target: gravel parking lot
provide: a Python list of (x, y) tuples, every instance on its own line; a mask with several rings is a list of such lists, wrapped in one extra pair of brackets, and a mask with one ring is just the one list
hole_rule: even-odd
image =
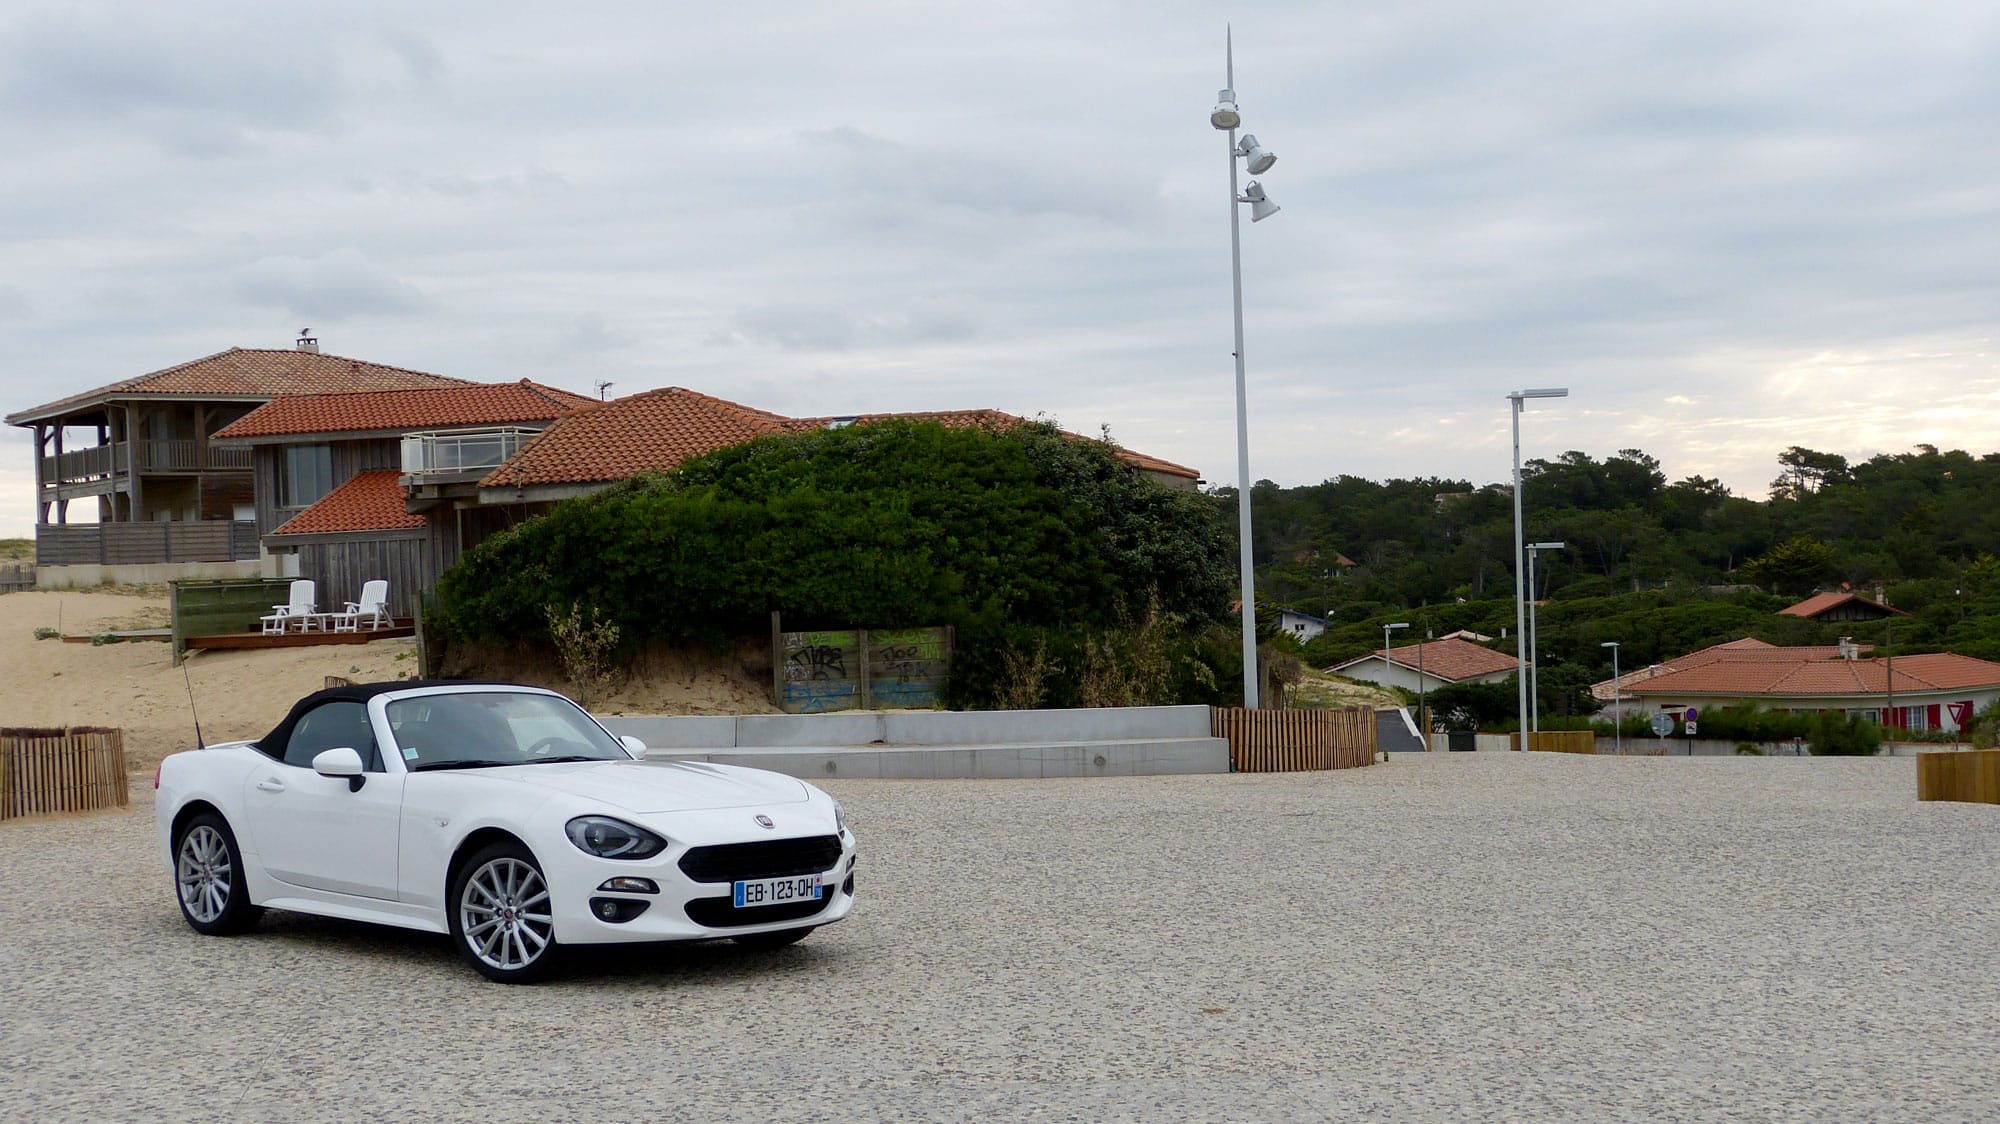
[(442, 938), (276, 913), (239, 939), (199, 938), (177, 917), (143, 798), (130, 813), (0, 824), (0, 1101), (13, 1119), (1081, 1120), (1624, 1119), (2000, 1119), (1993, 1059), (2000, 1040), (2000, 807), (1917, 803), (1910, 760), (1647, 758), (1415, 754), (1353, 772), (1067, 781), (834, 783), (863, 842), (857, 914), (786, 951), (750, 955), (722, 943), (597, 953), (540, 988), (493, 986), (465, 969)]

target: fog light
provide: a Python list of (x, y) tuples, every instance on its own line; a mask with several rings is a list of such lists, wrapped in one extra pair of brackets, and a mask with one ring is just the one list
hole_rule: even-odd
[(659, 892), (655, 882), (646, 878), (620, 876), (608, 879), (597, 888), (601, 892), (609, 892), (655, 894)]
[(607, 923), (620, 924), (630, 921), (644, 913), (649, 906), (650, 902), (597, 897), (591, 899), (590, 904), (592, 911), (598, 919)]

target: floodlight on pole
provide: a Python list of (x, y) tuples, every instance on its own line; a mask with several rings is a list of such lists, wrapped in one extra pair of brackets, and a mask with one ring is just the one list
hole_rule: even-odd
[(1538, 552), (1561, 549), (1566, 545), (1562, 542), (1529, 543), (1526, 548), (1528, 562), (1527, 569), (1528, 598), (1527, 639), (1529, 650), (1529, 664), (1530, 731), (1539, 731), (1539, 683), (1537, 603), (1539, 598), (1535, 564)]
[(1521, 732), (1521, 749), (1526, 749), (1529, 726), (1528, 665), (1518, 657), (1524, 647), (1526, 627), (1524, 545), (1521, 468), (1520, 463), (1520, 417), (1526, 399), (1567, 397), (1568, 388), (1535, 388), (1512, 391), (1506, 395), (1511, 405), (1513, 444), (1513, 471), (1514, 561), (1517, 617), (1516, 630), (1518, 702), (1518, 726)]
[(1251, 175), (1260, 175), (1268, 171), (1276, 162), (1276, 155), (1264, 149), (1256, 139), (1254, 135), (1244, 134), (1237, 147), (1238, 153), (1245, 159), (1246, 169)]
[(1214, 129), (1228, 133), (1228, 146), (1234, 352), (1238, 457), (1238, 503), (1240, 594), (1245, 709), (1256, 709), (1259, 704), (1259, 676), (1256, 639), (1256, 608), (1252, 544), (1251, 489), (1247, 411), (1239, 205), (1249, 204), (1254, 224), (1281, 209), (1267, 197), (1261, 185), (1252, 180), (1239, 195), (1237, 161), (1243, 159), (1253, 175), (1268, 170), (1277, 158), (1247, 133), (1239, 145), (1236, 130), (1243, 123), (1233, 87), (1233, 31), (1226, 31), (1225, 58), (1226, 87), (1219, 92), (1209, 119)]
[(1622, 755), (1622, 686), (1620, 682), (1619, 661), (1620, 641), (1601, 642), (1600, 647), (1610, 648), (1614, 666), (1613, 684), (1614, 688), (1614, 705), (1613, 710), (1614, 732), (1614, 746), (1617, 753)]

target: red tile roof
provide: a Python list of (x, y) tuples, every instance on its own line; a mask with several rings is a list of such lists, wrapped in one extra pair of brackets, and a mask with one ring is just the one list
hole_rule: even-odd
[[(675, 386), (638, 394), (592, 407), (560, 419), (524, 446), (515, 457), (479, 481), (482, 488), (615, 482), (645, 471), (669, 471), (689, 458), (770, 434), (807, 432), (827, 427), (850, 417), (789, 418)], [(951, 427), (980, 427), (997, 433), (1024, 423), (1024, 419), (994, 409), (912, 413), (881, 413), (850, 416), (855, 424), (889, 420), (932, 421)], [(1194, 470), (1123, 449), (1114, 450), (1120, 458), (1142, 470), (1196, 478)]]
[(1805, 618), (1813, 618), (1851, 602), (1886, 615), (1910, 615), (1903, 611), (1851, 593), (1828, 592), (1815, 595), (1779, 611), (1781, 615), (1790, 615)]
[(223, 352), (108, 385), (9, 415), (6, 423), (18, 426), (120, 398), (145, 397), (231, 398), (242, 399), (273, 398), (281, 395), (406, 388), (470, 385), (463, 380), (325, 354), (293, 350), (233, 348)]
[[(1841, 656), (1839, 645), (1779, 647), (1753, 638), (1742, 638), (1713, 646), (1657, 664), (1623, 673), (1618, 679), (1602, 681), (1591, 686), (1592, 697), (1608, 701), (1620, 694), (1635, 694), (1637, 685), (1668, 674), (1689, 670), (1724, 660), (1742, 663), (1763, 661), (1784, 664), (1811, 659), (1835, 659)], [(1857, 652), (1871, 651), (1872, 645), (1855, 645)]]
[(518, 454), (479, 481), (482, 487), (521, 487), (551, 484), (597, 483), (621, 480), (643, 472), (671, 470), (685, 459), (767, 435), (809, 429), (811, 425), (682, 388), (672, 387), (637, 394), (587, 408), (562, 418), (522, 446)]
[(1326, 669), (1327, 673), (1339, 673), (1347, 668), (1371, 659), (1387, 659), (1412, 671), (1421, 670), (1425, 676), (1451, 682), (1458, 682), (1496, 673), (1511, 672), (1518, 668), (1517, 657), (1489, 649), (1464, 639), (1454, 637), (1427, 641), (1386, 650), (1378, 649), (1366, 655)]
[(424, 527), (423, 516), (406, 511), (404, 490), (399, 483), (400, 472), (392, 469), (361, 472), (274, 530), (272, 535), (312, 534), (398, 530)]
[(2000, 664), (1952, 653), (1927, 653), (1887, 659), (1850, 659), (1798, 655), (1787, 661), (1768, 659), (1724, 659), (1656, 676), (1622, 690), (1626, 696), (1668, 695), (1677, 696), (1823, 696), (1886, 695), (1891, 686), (1891, 670), (1895, 690), (1912, 692), (2000, 687)]
[(283, 396), (268, 402), (212, 435), (218, 441), (312, 434), (418, 430), (552, 421), (564, 412), (598, 405), (595, 399), (523, 379), (516, 383), (459, 385), (436, 388), (380, 390), (343, 393)]

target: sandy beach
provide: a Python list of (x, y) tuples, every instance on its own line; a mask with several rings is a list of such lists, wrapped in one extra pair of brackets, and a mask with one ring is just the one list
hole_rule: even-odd
[(97, 645), (36, 638), (38, 628), (78, 637), (168, 626), (166, 589), (154, 586), (11, 593), (0, 599), (0, 727), (110, 726), (124, 729), (129, 769), (149, 774), (162, 755), (195, 745), (195, 715), (199, 714), (202, 736), (209, 742), (257, 736), (269, 730), (301, 695), (321, 687), (329, 674), (366, 682), (416, 676), (416, 643), (409, 638), (380, 640), (364, 644), (254, 651), (194, 652), (183, 670), (173, 666), (169, 643), (153, 640)]
[[(35, 638), (39, 629), (74, 637), (168, 627), (165, 586), (11, 593), (0, 597), (0, 727), (110, 726), (124, 729), (129, 769), (150, 775), (160, 756), (194, 746), (196, 713), (207, 743), (258, 736), (272, 728), (300, 696), (321, 687), (328, 675), (372, 682), (418, 677), (417, 642), (407, 637), (366, 643), (249, 651), (192, 652), (181, 670), (172, 665), (169, 643), (153, 639), (104, 644)], [(748, 655), (647, 651), (592, 709), (605, 714), (751, 713), (775, 710), (768, 685)], [(568, 691), (568, 685), (546, 656), (487, 652), (453, 660), (448, 676), (518, 681)]]

